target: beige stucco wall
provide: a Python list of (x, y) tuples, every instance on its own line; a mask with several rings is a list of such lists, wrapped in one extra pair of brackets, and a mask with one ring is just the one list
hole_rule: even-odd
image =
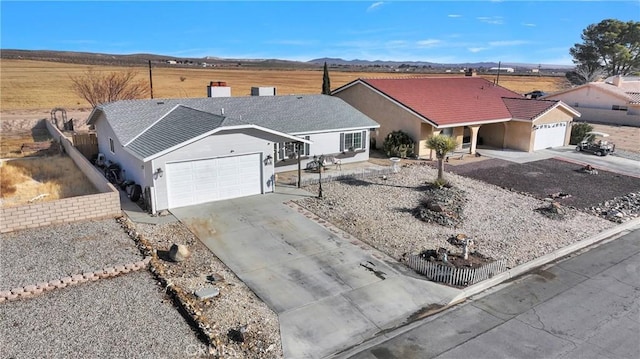
[(507, 148), (529, 152), (533, 149), (532, 124), (529, 122), (524, 122), (510, 121), (506, 123), (505, 140), (505, 147)]
[(339, 97), (381, 125), (374, 138), (376, 143), (375, 148), (381, 149), (385, 138), (391, 131), (401, 130), (410, 135), (415, 140), (415, 150), (419, 156), (427, 155), (429, 150), (425, 148), (423, 138), (427, 138), (422, 135), (430, 131), (423, 126), (422, 120), (417, 116), (409, 112), (405, 109), (391, 102), (383, 96), (369, 89), (365, 86), (361, 84), (356, 84), (333, 95)]

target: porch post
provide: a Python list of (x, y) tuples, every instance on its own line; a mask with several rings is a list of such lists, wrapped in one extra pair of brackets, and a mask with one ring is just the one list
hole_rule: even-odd
[(301, 161), (300, 150), (301, 142), (296, 142), (296, 153), (298, 169), (298, 176), (297, 187), (300, 188), (301, 188)]
[(471, 131), (471, 139), (470, 154), (474, 154), (476, 153), (477, 141), (477, 136), (480, 125), (476, 126), (469, 126), (469, 127)]

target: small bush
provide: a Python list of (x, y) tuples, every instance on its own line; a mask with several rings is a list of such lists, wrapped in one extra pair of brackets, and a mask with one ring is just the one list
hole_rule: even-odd
[(403, 158), (410, 157), (414, 155), (414, 141), (407, 133), (398, 130), (390, 133), (386, 136), (383, 145), (383, 149), (386, 155), (390, 157), (399, 157)]
[(569, 144), (573, 145), (577, 145), (579, 142), (583, 140), (586, 135), (587, 132), (593, 131), (593, 126), (587, 123), (574, 123), (571, 130), (571, 135)]

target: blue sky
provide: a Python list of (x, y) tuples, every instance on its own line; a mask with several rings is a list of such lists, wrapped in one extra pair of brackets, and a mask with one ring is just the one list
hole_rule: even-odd
[(640, 0), (628, 1), (324, 1), (65, 1), (1, 1), (0, 49), (11, 49), (82, 51), (115, 54), (151, 53), (175, 57), (272, 58), (307, 61), (315, 58), (332, 57), (347, 59), (418, 61), (453, 63), (488, 61), (496, 62), (571, 65), (569, 48), (580, 41), (582, 30), (607, 18), (640, 21)]

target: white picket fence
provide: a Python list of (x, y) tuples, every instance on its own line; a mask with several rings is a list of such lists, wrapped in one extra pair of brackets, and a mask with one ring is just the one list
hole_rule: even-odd
[(468, 286), (490, 278), (497, 274), (506, 271), (506, 264), (503, 260), (499, 260), (485, 264), (477, 268), (465, 267), (460, 268), (429, 261), (422, 258), (418, 255), (412, 255), (407, 258), (407, 265), (418, 273), (423, 275), (430, 280), (443, 283), (454, 286)]

